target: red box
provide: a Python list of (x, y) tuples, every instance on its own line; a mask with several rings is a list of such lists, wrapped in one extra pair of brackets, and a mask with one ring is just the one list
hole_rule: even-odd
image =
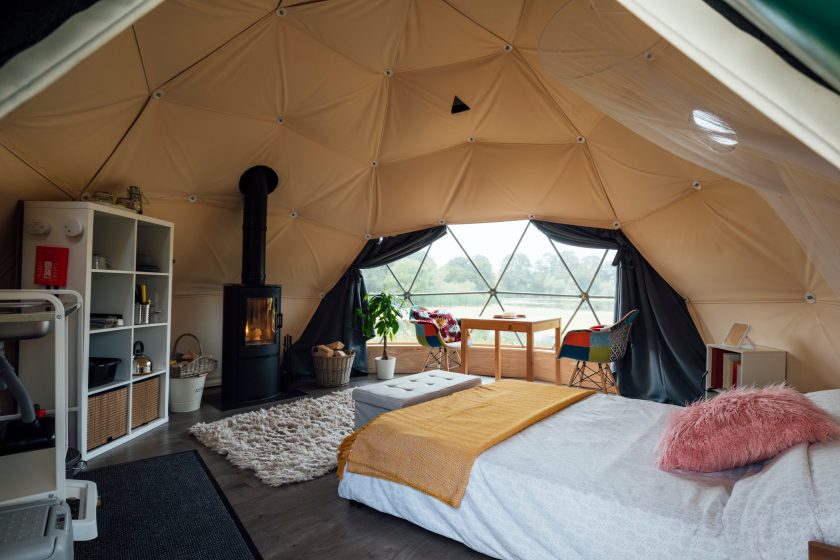
[(43, 286), (62, 287), (66, 287), (67, 283), (67, 274), (69, 255), (69, 248), (63, 247), (36, 246), (35, 265), (34, 284)]

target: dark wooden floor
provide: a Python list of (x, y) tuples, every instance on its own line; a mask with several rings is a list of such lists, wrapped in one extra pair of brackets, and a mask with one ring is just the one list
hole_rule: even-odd
[[(275, 488), (263, 484), (249, 471), (237, 469), (220, 456), (201, 445), (187, 432), (194, 423), (212, 421), (257, 407), (221, 412), (204, 402), (199, 410), (191, 413), (171, 414), (169, 423), (91, 461), (90, 468), (189, 450), (197, 449), (207, 464), (257, 546), (266, 559), (347, 559), (470, 559), (487, 558), (454, 541), (427, 531), (408, 522), (365, 507), (355, 508), (337, 495), (337, 476), (333, 473), (312, 481)], [(315, 397), (330, 392), (310, 384), (297, 387)], [(353, 379), (353, 386), (377, 381), (375, 376)]]

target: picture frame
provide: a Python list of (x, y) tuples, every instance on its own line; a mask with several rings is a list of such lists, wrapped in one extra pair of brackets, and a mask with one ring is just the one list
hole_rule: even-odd
[(751, 327), (750, 323), (745, 323), (735, 322), (730, 328), (723, 342), (723, 345), (731, 347), (738, 347), (742, 345), (746, 339)]

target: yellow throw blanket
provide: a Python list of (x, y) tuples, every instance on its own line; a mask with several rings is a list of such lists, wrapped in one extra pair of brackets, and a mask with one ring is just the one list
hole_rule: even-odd
[(338, 475), (342, 477), (345, 466), (351, 472), (404, 484), (436, 498), (453, 507), (458, 507), (464, 495), (474, 461), (482, 452), (544, 418), (590, 395), (594, 391), (512, 380), (504, 380), (458, 392), (451, 395), (381, 415), (343, 440), (338, 452)]

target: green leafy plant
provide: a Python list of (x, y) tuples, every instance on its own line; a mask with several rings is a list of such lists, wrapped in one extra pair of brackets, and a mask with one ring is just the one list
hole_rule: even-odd
[(402, 299), (383, 291), (382, 293), (364, 295), (364, 308), (357, 308), (355, 312), (363, 335), (369, 339), (378, 336), (382, 337), (383, 345), (382, 360), (388, 360), (387, 347), (387, 340), (393, 340), (399, 329), (399, 321), (402, 316), (404, 303)]

